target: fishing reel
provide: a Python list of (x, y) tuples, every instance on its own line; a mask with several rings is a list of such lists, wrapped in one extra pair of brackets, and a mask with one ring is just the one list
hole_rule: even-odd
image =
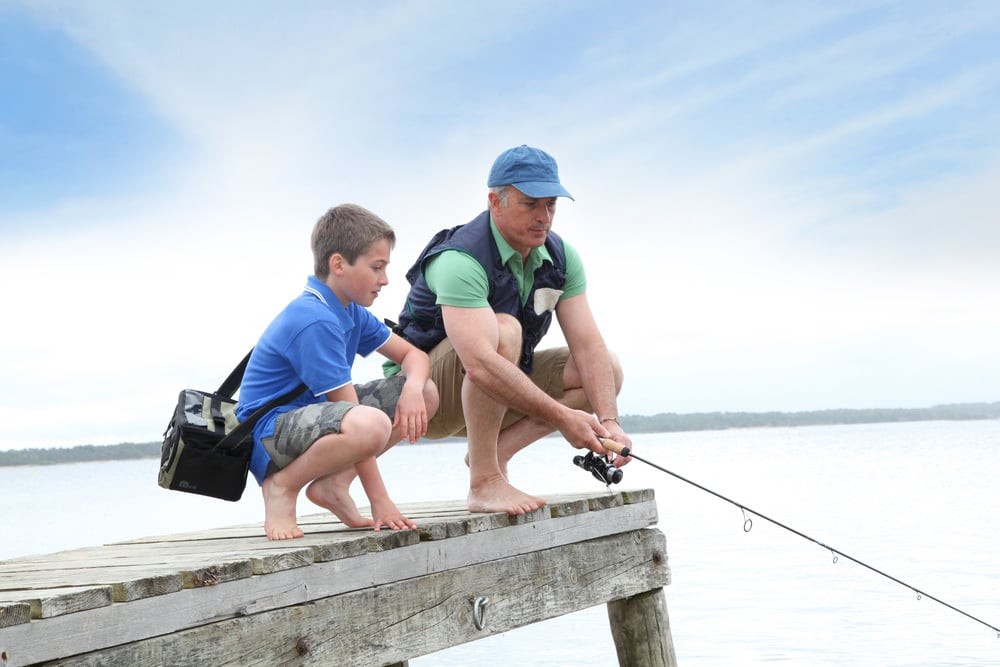
[(608, 486), (619, 483), (623, 478), (623, 471), (619, 468), (615, 467), (606, 455), (600, 455), (596, 454), (592, 451), (588, 451), (585, 456), (578, 455), (573, 458), (573, 463), (579, 467), (592, 473), (594, 477)]

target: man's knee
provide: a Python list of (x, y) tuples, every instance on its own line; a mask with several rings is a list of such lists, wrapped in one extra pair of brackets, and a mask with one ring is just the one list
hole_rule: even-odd
[[(566, 360), (563, 375), (563, 386), (566, 391), (577, 388), (582, 388), (582, 379), (574, 358), (571, 353)], [(610, 350), (608, 352), (614, 385), (616, 395), (620, 393), (623, 383), (624, 375), (620, 360), (617, 354)]]
[(614, 379), (615, 392), (617, 396), (622, 388), (624, 375), (620, 360), (617, 354), (610, 350), (608, 350), (612, 366), (612, 371)]
[(505, 358), (514, 363), (518, 362), (521, 356), (522, 340), (522, 328), (520, 323), (515, 317), (505, 314), (497, 314), (498, 334), (498, 352)]
[(433, 381), (428, 379), (423, 388), (423, 396), (427, 412), (428, 419), (431, 419), (436, 413), (440, 404), (440, 396), (436, 385)]

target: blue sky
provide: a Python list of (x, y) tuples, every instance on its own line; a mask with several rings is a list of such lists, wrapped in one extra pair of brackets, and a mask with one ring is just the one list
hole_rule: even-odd
[[(157, 440), (180, 388), (218, 384), (279, 309), (298, 292), (311, 266), (307, 239), (314, 220), (331, 205), (353, 200), (393, 223), (400, 238), (376, 314), (393, 317), (403, 301), (406, 268), (433, 231), (467, 221), (485, 207), (485, 177), (495, 155), (525, 142), (552, 152), (575, 202), (561, 201), (555, 228), (579, 249), (588, 265), (589, 299), (627, 373), (620, 409), (630, 413), (928, 406), (941, 403), (1000, 400), (1000, 203), (1000, 5), (993, 2), (636, 2), (462, 3), (454, 2), (138, 3), (0, 2), (0, 308), (5, 315), (0, 347), (0, 447)], [(377, 362), (365, 359), (356, 366), (359, 380), (377, 374)]]

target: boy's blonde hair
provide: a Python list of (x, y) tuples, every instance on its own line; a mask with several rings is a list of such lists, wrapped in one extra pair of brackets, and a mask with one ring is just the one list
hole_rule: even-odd
[(357, 261), (358, 257), (368, 251), (375, 242), (385, 238), (393, 248), (395, 243), (395, 235), (392, 227), (372, 212), (355, 204), (343, 204), (332, 208), (319, 218), (314, 227), (311, 238), (311, 245), (314, 258), (314, 272), (317, 277), (324, 280), (329, 276), (329, 260), (332, 255), (339, 253), (352, 265)]

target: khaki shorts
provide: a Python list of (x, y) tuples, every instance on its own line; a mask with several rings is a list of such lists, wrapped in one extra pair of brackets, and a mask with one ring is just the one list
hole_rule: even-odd
[[(273, 437), (262, 439), (262, 443), (271, 459), (267, 469), (268, 476), (285, 467), (304, 452), (323, 435), (340, 432), (342, 421), (348, 411), (358, 405), (347, 401), (313, 403), (277, 416)], [(360, 404), (381, 409), (392, 421), (406, 376), (399, 374), (390, 378), (375, 380), (355, 387)]]
[[(446, 338), (429, 353), (432, 379), (437, 386), (440, 397), (439, 409), (428, 425), (427, 439), (435, 439), (452, 436), (465, 437), (466, 433), (462, 401), (461, 397), (465, 371), (450, 341)], [(569, 355), (568, 347), (536, 350), (534, 356), (533, 371), (529, 376), (533, 383), (550, 396), (558, 400), (564, 395), (563, 374)], [(526, 417), (523, 413), (509, 409), (502, 422), (501, 430)]]

